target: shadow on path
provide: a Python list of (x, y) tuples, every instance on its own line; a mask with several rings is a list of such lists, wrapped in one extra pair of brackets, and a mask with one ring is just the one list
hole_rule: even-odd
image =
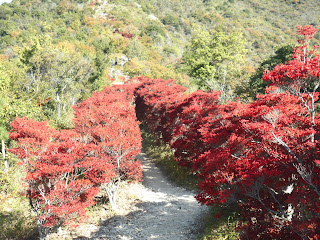
[(143, 163), (144, 182), (141, 191), (137, 192), (138, 199), (134, 209), (130, 214), (123, 216), (115, 216), (101, 223), (98, 230), (94, 233), (90, 239), (129, 240), (165, 239), (172, 240), (189, 240), (196, 239), (201, 227), (201, 219), (203, 215), (207, 213), (207, 207), (199, 205), (194, 197), (195, 193), (173, 185), (144, 153), (137, 156)]

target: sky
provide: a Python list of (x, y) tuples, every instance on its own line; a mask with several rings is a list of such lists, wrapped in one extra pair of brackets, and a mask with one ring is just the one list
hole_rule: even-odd
[(12, 0), (0, 0), (0, 6), (1, 4), (6, 2), (7, 3), (12, 2)]

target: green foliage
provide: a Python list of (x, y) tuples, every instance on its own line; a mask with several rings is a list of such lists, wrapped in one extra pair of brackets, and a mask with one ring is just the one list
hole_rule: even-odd
[(95, 47), (97, 52), (101, 52), (105, 54), (109, 54), (113, 52), (116, 47), (115, 44), (114, 40), (109, 36), (100, 36), (100, 37), (95, 39), (93, 43), (93, 44)]
[(8, 138), (7, 127), (8, 119), (8, 108), (10, 107), (9, 102), (8, 96), (9, 94), (8, 90), (9, 86), (9, 78), (5, 72), (2, 66), (0, 64), (0, 140), (7, 140)]
[(87, 57), (83, 56), (75, 46), (67, 42), (62, 42), (56, 46), (51, 44), (49, 35), (34, 39), (31, 47), (27, 46), (21, 49), (20, 58), (21, 62), (24, 63), (27, 68), (26, 75), (23, 81), (21, 81), (21, 86), (24, 90), (26, 95), (28, 95), (32, 98), (38, 99), (39, 104), (43, 105), (44, 113), (51, 119), (61, 119), (62, 115), (70, 111), (72, 105), (82, 98), (83, 93), (91, 90), (86, 88), (90, 85), (89, 79), (94, 71), (94, 67), (91, 60)]
[[(56, 126), (65, 127), (70, 127), (70, 122), (72, 118), (72, 105), (89, 95), (95, 90), (100, 89), (105, 85), (105, 80), (100, 79), (106, 76), (105, 71), (107, 67), (108, 56), (118, 44), (111, 38), (101, 37), (103, 33), (113, 33), (107, 28), (102, 28), (100, 23), (92, 17), (93, 11), (88, 5), (88, 1), (66, 1), (58, 0), (53, 2), (42, 1), (41, 4), (34, 1), (18, 1), (0, 6), (1, 19), (0, 30), (0, 50), (9, 61), (5, 60), (6, 75), (2, 74), (0, 68), (1, 84), (4, 78), (8, 79), (10, 86), (2, 96), (0, 103), (2, 119), (6, 128), (15, 116), (25, 116), (37, 119), (43, 119), (44, 115), (55, 122)], [(6, 17), (14, 12), (13, 17)], [(89, 38), (93, 39), (89, 44)], [(5, 98), (11, 96), (9, 100)]]
[[(265, 84), (261, 79), (263, 71), (288, 60), (292, 47), (291, 42), (295, 42), (294, 26), (313, 23), (318, 29), (320, 5), (314, 0), (272, 0), (268, 1), (248, 0), (239, 1), (229, 0), (208, 0), (204, 1), (188, 0), (139, 0), (135, 1), (121, 0), (113, 0), (96, 3), (94, 7), (88, 5), (95, 1), (81, 0), (53, 0), (49, 1), (27, 0), (15, 0), (11, 3), (0, 5), (0, 137), (9, 144), (8, 136), (9, 124), (16, 116), (25, 116), (38, 120), (50, 119), (57, 128), (72, 128), (73, 109), (72, 105), (89, 96), (94, 91), (101, 90), (108, 82), (110, 60), (115, 56), (127, 56), (130, 60), (123, 66), (123, 72), (127, 72), (129, 76), (143, 75), (154, 78), (175, 78), (191, 90), (199, 88), (224, 90), (223, 98), (228, 99), (241, 96), (254, 98), (256, 93), (263, 93)], [(172, 170), (172, 177), (179, 182), (188, 182), (190, 173), (185, 173), (172, 160), (172, 154), (166, 146), (157, 146), (147, 147), (149, 153), (160, 159), (165, 167)], [(17, 191), (8, 186), (14, 182), (15, 170), (11, 169), (7, 175), (1, 175), (2, 187), (13, 193)], [(19, 226), (19, 220), (19, 211), (9, 213), (1, 210), (2, 218), (10, 219)], [(274, 44), (287, 43), (289, 45), (280, 46), (270, 58)], [(252, 75), (247, 84), (247, 71), (251, 72), (258, 66), (257, 72)], [(133, 34), (133, 38), (127, 38), (120, 33)], [(182, 68), (181, 56), (184, 50), (183, 59), (185, 63)], [(10, 229), (7, 224), (1, 229)], [(319, 32), (315, 37), (319, 41)], [(0, 235), (2, 239), (9, 235)], [(14, 160), (9, 158), (13, 166)]]
[[(0, 239), (25, 239), (35, 234), (36, 226), (33, 216), (30, 213), (28, 203), (29, 205), (28, 199), (21, 195), (24, 191), (24, 186), (22, 185), (25, 174), (23, 168), (14, 164), (8, 171), (4, 171), (3, 162), (0, 154), (0, 230)], [(11, 157), (9, 154), (9, 161), (16, 164), (16, 159)]]
[(0, 189), (0, 197), (3, 201), (4, 200), (12, 198), (16, 198), (20, 196), (20, 195), (24, 190), (23, 191), (22, 180), (24, 175), (24, 171), (22, 167), (21, 166), (17, 166), (17, 159), (10, 154), (8, 154), (7, 159), (12, 163), (12, 167), (7, 171), (4, 170), (2, 155), (1, 153), (0, 158), (0, 184), (1, 182)]
[(180, 52), (178, 48), (173, 46), (169, 46), (168, 45), (164, 46), (164, 52), (170, 55), (170, 54), (175, 55), (179, 55), (179, 51)]
[[(311, 23), (318, 27), (319, 21), (318, 14), (320, 5), (314, 0), (308, 1), (297, 0), (293, 1), (283, 0), (278, 1), (274, 0), (267, 1), (247, 0), (242, 1), (224, 0), (208, 0), (204, 1), (186, 0), (172, 0), (168, 1), (154, 0), (147, 1), (143, 0), (136, 1), (143, 6), (147, 3), (153, 7), (148, 9), (148, 14), (152, 13), (161, 19), (167, 29), (170, 29), (172, 22), (170, 18), (179, 16), (179, 25), (184, 31), (175, 32), (179, 37), (183, 46), (189, 40), (188, 37), (198, 28), (209, 31), (214, 30), (220, 27), (226, 32), (231, 31), (236, 29), (243, 33), (248, 42), (247, 48), (253, 49), (248, 56), (250, 66), (257, 67), (260, 61), (267, 58), (272, 50), (275, 43), (285, 42), (294, 43), (296, 39), (294, 29), (295, 25), (305, 25)], [(319, 34), (316, 35), (317, 39), (319, 39)], [(169, 21), (165, 22), (166, 17)]]
[[(223, 206), (219, 207), (217, 206), (215, 207), (210, 207), (210, 214), (207, 215), (204, 220), (205, 227), (203, 236), (202, 236), (197, 240), (235, 240), (239, 239), (239, 232), (234, 231), (238, 226), (240, 221), (239, 214), (234, 206)], [(212, 217), (214, 216), (218, 216), (220, 217)]]
[(20, 116), (24, 116), (39, 119), (43, 118), (40, 108), (31, 100), (25, 95), (21, 94), (21, 92), (17, 92), (15, 88), (17, 83), (15, 76), (19, 75), (19, 71), (16, 70), (13, 64), (5, 60), (0, 61), (0, 126), (4, 135), (4, 129), (8, 130), (9, 124), (15, 117)]
[(130, 42), (127, 48), (124, 52), (129, 59), (137, 58), (140, 60), (146, 60), (148, 57), (148, 51), (143, 44), (136, 38), (131, 41)]
[(21, 197), (21, 198), (12, 199), (9, 204), (6, 205), (0, 204), (0, 228), (2, 229), (0, 233), (0, 239), (9, 239), (16, 240), (27, 239), (34, 236), (36, 233), (36, 226), (35, 222), (29, 214), (27, 210), (28, 208), (28, 203), (27, 199)]
[(161, 20), (163, 24), (170, 26), (174, 27), (173, 28), (173, 30), (178, 30), (179, 28), (179, 19), (178, 15), (168, 14), (166, 14), (164, 18)]
[(236, 86), (244, 76), (244, 71), (243, 67), (245, 63), (245, 58), (247, 51), (245, 48), (245, 41), (240, 32), (233, 32), (229, 34), (219, 31), (211, 34), (207, 31), (201, 31), (192, 38), (191, 43), (184, 52), (183, 59), (185, 62), (186, 70), (188, 71), (189, 75), (193, 77), (196, 85), (203, 89), (209, 89), (219, 91), (231, 92), (230, 95), (234, 91)]
[[(253, 1), (249, 0), (241, 1), (221, 0), (211, 1), (178, 0), (162, 1), (158, 0), (119, 1), (110, 1), (105, 4), (95, 3), (95, 7), (89, 6), (90, 1), (60, 0), (52, 2), (43, 1), (39, 5), (35, 0), (27, 1), (18, 0), (14, 3), (1, 5), (0, 10), (0, 51), (5, 54), (15, 54), (10, 46), (15, 46), (30, 42), (34, 36), (47, 35), (51, 37), (50, 42), (54, 44), (64, 41), (77, 45), (80, 43), (92, 48), (90, 59), (94, 66), (94, 71), (91, 77), (88, 92), (101, 89), (106, 83), (109, 68), (110, 56), (116, 53), (126, 55), (131, 59), (135, 58), (139, 60), (139, 65), (161, 65), (163, 69), (172, 69), (174, 75), (178, 74), (181, 54), (184, 48), (190, 40), (190, 34), (197, 34), (196, 28), (211, 32), (222, 32), (228, 36), (236, 32), (241, 32), (245, 40), (245, 48), (253, 50), (245, 54), (248, 62), (237, 64), (245, 67), (239, 72), (238, 65), (226, 70), (231, 64), (225, 64), (220, 69), (208, 67), (207, 72), (212, 74), (208, 77), (211, 83), (199, 84), (199, 79), (195, 78), (195, 83), (201, 87), (227, 90), (226, 98), (233, 95), (240, 95), (247, 88), (243, 71), (257, 67), (260, 61), (269, 57), (274, 43), (289, 42), (294, 42), (294, 25), (312, 22), (317, 25), (318, 20), (314, 16), (318, 6), (309, 1)], [(151, 76), (150, 67), (142, 67), (128, 72), (132, 75), (136, 73)], [(221, 80), (234, 78), (232, 84), (223, 84), (210, 80), (212, 76)], [(116, 29), (125, 34), (134, 34), (133, 38), (129, 39), (113, 31)], [(30, 49), (25, 51), (26, 59), (30, 58), (34, 50), (30, 44)], [(160, 57), (154, 59), (152, 51), (157, 51)], [(236, 76), (228, 78), (229, 73)], [(205, 75), (202, 71), (198, 71), (200, 75)], [(88, 94), (83, 92), (82, 97)], [(234, 73), (232, 69), (238, 69)]]
[(2, 139), (7, 140), (9, 136), (9, 135), (6, 128), (4, 126), (0, 126), (0, 139)]
[(158, 35), (162, 36), (164, 37), (165, 35), (165, 31), (163, 27), (158, 22), (152, 21), (152, 23), (151, 21), (147, 27), (146, 27), (145, 31), (147, 35), (153, 37), (153, 38), (157, 36)]
[(249, 87), (246, 91), (250, 92), (250, 96), (254, 98), (257, 94), (263, 94), (265, 90), (265, 88), (268, 84), (268, 82), (262, 80), (262, 77), (266, 69), (267, 70), (272, 70), (276, 65), (283, 64), (290, 60), (292, 55), (294, 46), (292, 44), (288, 44), (279, 47), (276, 49), (275, 54), (271, 56), (260, 64), (257, 70), (250, 78), (249, 83)]

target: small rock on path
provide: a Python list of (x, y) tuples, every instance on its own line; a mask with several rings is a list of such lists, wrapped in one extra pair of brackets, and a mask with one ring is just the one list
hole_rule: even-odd
[(144, 180), (143, 185), (137, 186), (137, 193), (138, 202), (132, 212), (124, 216), (117, 216), (109, 219), (100, 225), (98, 231), (92, 234), (90, 239), (119, 240), (147, 240), (151, 239), (162, 240), (192, 240), (196, 239), (201, 227), (201, 219), (203, 215), (207, 213), (207, 207), (199, 205), (194, 197), (195, 193), (173, 185), (144, 153), (137, 156), (143, 163)]

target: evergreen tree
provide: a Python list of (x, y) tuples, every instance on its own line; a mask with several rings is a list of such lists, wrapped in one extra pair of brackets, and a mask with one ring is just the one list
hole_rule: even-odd
[(194, 80), (194, 82), (199, 88), (225, 92), (225, 97), (228, 98), (232, 97), (234, 91), (241, 78), (243, 78), (243, 69), (245, 62), (245, 58), (247, 51), (245, 48), (245, 41), (240, 32), (232, 32), (229, 34), (219, 31), (213, 34), (207, 31), (201, 31), (192, 38), (191, 43), (186, 49), (183, 55), (183, 59), (185, 63), (185, 67), (188, 73)]

